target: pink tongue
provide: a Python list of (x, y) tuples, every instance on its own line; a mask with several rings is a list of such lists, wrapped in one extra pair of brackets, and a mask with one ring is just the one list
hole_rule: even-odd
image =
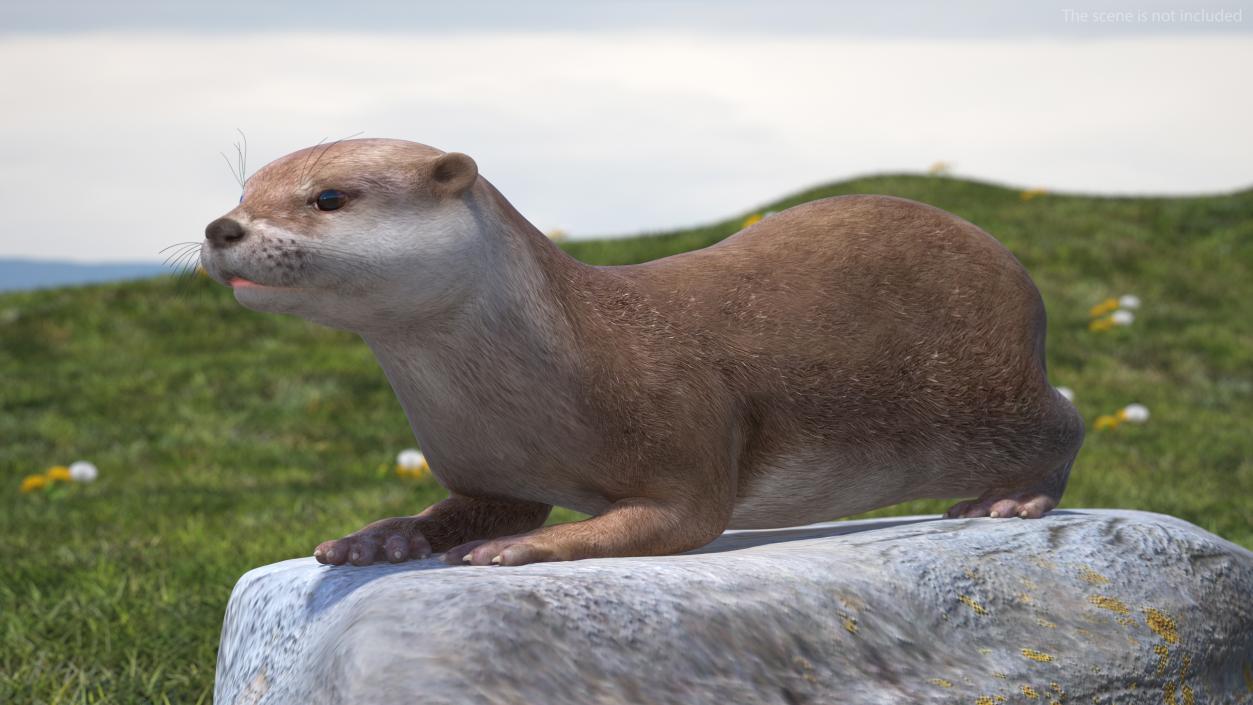
[(233, 277), (229, 282), (232, 287), (241, 287), (245, 288), (252, 287), (260, 287), (261, 285), (246, 279), (239, 277)]

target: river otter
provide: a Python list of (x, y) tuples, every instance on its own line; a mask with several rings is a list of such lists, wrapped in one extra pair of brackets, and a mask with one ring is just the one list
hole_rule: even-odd
[[(1047, 383), (1044, 355), (1045, 311), (1037, 288), (1012, 254), (979, 227), (939, 209), (899, 198), (861, 195), (822, 199), (785, 210), (710, 247), (632, 266), (593, 267), (572, 259), (529, 223), (484, 179), (470, 157), (400, 140), (362, 139), (302, 150), (265, 166), (248, 180), (240, 204), (207, 226), (200, 263), (247, 308), (295, 315), (360, 334), (375, 353), (437, 478), (451, 496), (415, 516), (385, 519), (315, 549), (322, 563), (401, 561), (442, 551), (451, 563), (518, 565), (539, 561), (674, 553), (701, 546), (728, 528), (764, 528), (820, 521), (919, 498), (977, 496), (952, 507), (949, 516), (1038, 517), (1058, 504), (1084, 433), (1077, 411)], [(541, 527), (554, 504), (594, 515), (584, 521)]]

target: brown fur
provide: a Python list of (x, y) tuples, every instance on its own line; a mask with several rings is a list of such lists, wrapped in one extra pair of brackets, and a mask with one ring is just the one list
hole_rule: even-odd
[[(894, 197), (850, 196), (812, 202), (781, 212), (711, 247), (639, 265), (597, 268), (574, 261), (534, 228), (459, 155), (374, 143), (348, 148), (324, 181), (380, 191), (372, 198), (424, 203), (455, 199), (477, 226), (489, 267), (471, 294), (441, 298), (438, 314), (408, 311), (400, 300), (374, 304), (357, 320), (329, 322), (358, 330), (375, 351), (407, 411), (434, 473), (454, 495), (415, 518), (386, 520), (317, 550), (323, 562), (402, 560), (432, 549), (477, 564), (669, 553), (698, 547), (729, 527), (768, 527), (834, 518), (912, 499), (981, 495), (953, 509), (962, 516), (1039, 516), (1057, 503), (1083, 436), (1074, 408), (1048, 385), (1044, 362), (1045, 313), (1040, 297), (1025, 270), (1006, 249), (976, 226), (938, 209)], [(298, 153), (266, 171), (241, 208), (317, 240), (322, 214), (290, 209)], [(587, 521), (537, 529), (554, 503), (597, 515)]]

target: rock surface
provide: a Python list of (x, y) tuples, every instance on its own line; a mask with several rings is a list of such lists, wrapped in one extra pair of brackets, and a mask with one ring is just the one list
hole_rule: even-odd
[(370, 703), (719, 703), (1159, 703), (1174, 704), (1248, 702), (1253, 698), (1253, 554), (1181, 520), (1140, 511), (1057, 511), (1040, 520), (903, 518), (836, 523), (781, 530), (729, 532), (702, 550), (671, 557), (592, 560), (518, 567), (446, 567), (434, 560), (364, 568), (320, 566), (311, 559), (292, 560), (250, 571), (237, 583), (228, 606), (218, 660), (215, 701), (219, 705)]

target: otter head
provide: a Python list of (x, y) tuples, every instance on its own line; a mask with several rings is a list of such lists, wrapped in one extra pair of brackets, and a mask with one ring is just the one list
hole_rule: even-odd
[(210, 277), (233, 288), (236, 299), (244, 306), (261, 311), (294, 314), (323, 324), (359, 332), (447, 314), (465, 302), (480, 279), (491, 248), (471, 201), (478, 169), (470, 157), (400, 140), (361, 139), (304, 149), (270, 163), (247, 180), (239, 205), (207, 226), (199, 260)]

